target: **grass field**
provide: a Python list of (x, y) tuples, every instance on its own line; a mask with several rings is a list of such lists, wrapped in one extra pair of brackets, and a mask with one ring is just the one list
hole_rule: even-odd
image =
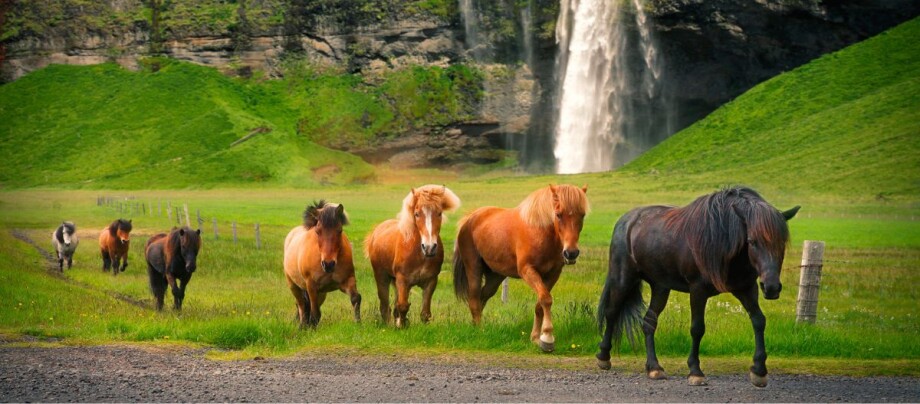
[[(445, 265), (434, 300), (432, 324), (417, 322), (421, 291), (412, 291), (409, 330), (396, 330), (378, 323), (375, 289), (369, 263), (361, 256), (356, 261), (359, 289), (364, 297), (361, 325), (352, 323), (347, 296), (334, 292), (324, 306), (324, 317), (318, 329), (301, 331), (295, 326), (293, 300), (286, 288), (281, 269), (281, 243), (286, 232), (298, 222), (305, 203), (322, 197), (345, 204), (353, 223), (345, 230), (357, 248), (373, 224), (394, 216), (410, 184), (297, 190), (126, 191), (19, 191), (0, 194), (2, 232), (0, 301), (4, 303), (2, 332), (93, 343), (131, 341), (199, 343), (232, 350), (230, 356), (285, 355), (297, 352), (349, 350), (363, 353), (462, 354), (494, 355), (510, 351), (528, 358), (540, 355), (528, 339), (535, 296), (520, 280), (511, 281), (509, 302), (492, 301), (485, 310), (483, 327), (473, 327), (465, 304), (454, 299), (449, 265)], [(910, 204), (850, 205), (846, 199), (785, 200), (767, 193), (765, 197), (782, 209), (798, 203), (805, 207), (790, 224), (793, 237), (783, 269), (784, 292), (778, 301), (762, 302), (768, 318), (767, 345), (770, 355), (789, 365), (780, 371), (809, 372), (840, 359), (868, 362), (861, 374), (917, 374), (920, 352), (915, 342), (920, 326), (915, 310), (917, 267), (920, 262), (920, 222), (909, 220), (910, 213), (920, 217), (920, 210)], [(530, 177), (448, 182), (465, 204), (443, 229), (446, 246), (452, 249), (456, 220), (462, 214), (482, 205), (513, 206), (531, 190), (550, 182), (588, 183), (593, 213), (588, 217), (582, 239), (584, 254), (577, 265), (566, 268), (554, 292), (558, 356), (582, 358), (589, 364), (599, 338), (593, 315), (607, 265), (606, 248), (615, 219), (632, 206), (651, 203), (685, 204), (700, 192), (646, 189), (646, 184), (623, 177), (596, 174), (573, 177)], [(135, 202), (187, 204), (207, 218), (203, 230), (205, 244), (182, 313), (154, 312), (147, 284), (141, 246), (148, 236), (174, 225), (163, 215), (128, 214), (95, 203), (97, 195), (133, 196)], [(707, 357), (719, 357), (717, 371), (745, 370), (754, 348), (749, 319), (734, 298), (724, 296), (711, 300), (707, 312), (707, 332), (702, 349), (704, 371)], [(817, 325), (795, 325), (794, 312), (802, 240), (817, 239), (828, 241)], [(49, 233), (62, 218), (77, 221), (82, 238), (73, 269), (62, 279), (49, 274), (35, 248), (11, 237), (10, 228), (22, 229), (43, 248), (50, 248)], [(95, 239), (100, 229), (116, 217), (134, 217), (135, 228), (128, 271), (116, 277), (101, 272)], [(688, 296), (675, 293), (660, 323), (658, 342), (660, 356), (681, 362), (690, 345)], [(254, 249), (252, 223), (261, 223), (263, 249)], [(239, 222), (239, 245), (230, 240), (230, 221)], [(638, 363), (638, 354), (623, 346), (624, 363)], [(222, 238), (214, 241), (210, 218), (218, 218)], [(684, 372), (680, 363), (671, 370)], [(806, 359), (801, 368), (794, 359)]]

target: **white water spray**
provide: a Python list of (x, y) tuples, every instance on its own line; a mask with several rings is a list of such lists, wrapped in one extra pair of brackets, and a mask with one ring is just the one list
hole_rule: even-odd
[(558, 173), (567, 174), (610, 170), (616, 166), (617, 149), (626, 143), (629, 135), (631, 104), (630, 96), (640, 88), (648, 99), (654, 97), (660, 74), (660, 64), (646, 16), (640, 0), (632, 0), (644, 66), (643, 73), (638, 77), (628, 71), (627, 34), (622, 20), (627, 14), (621, 8), (619, 1), (603, 0), (562, 0), (556, 34), (560, 49), (557, 72), (560, 83), (559, 102), (554, 151)]

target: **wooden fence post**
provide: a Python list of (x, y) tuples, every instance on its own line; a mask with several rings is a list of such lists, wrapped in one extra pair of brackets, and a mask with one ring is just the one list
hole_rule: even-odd
[(501, 299), (503, 303), (507, 303), (508, 297), (509, 279), (505, 278), (502, 284), (502, 290)]
[(261, 248), (260, 233), (260, 227), (259, 223), (255, 223), (255, 234), (256, 248), (259, 249)]
[(237, 239), (237, 225), (235, 221), (233, 223), (232, 221), (232, 226), (233, 240), (234, 244), (236, 244), (238, 240)]
[(796, 323), (802, 322), (815, 323), (816, 319), (821, 273), (823, 265), (823, 255), (825, 244), (823, 241), (814, 241), (806, 240), (804, 243), (796, 311)]
[(190, 217), (189, 215), (188, 204), (186, 203), (183, 205), (184, 209), (186, 224), (186, 226), (190, 228), (191, 227), (190, 222)]
[(219, 238), (218, 230), (218, 226), (217, 219), (216, 218), (212, 218), (214, 233), (215, 240), (218, 240)]
[(175, 207), (175, 211), (176, 221), (177, 225), (181, 225), (181, 217), (180, 213), (179, 208), (178, 206)]
[(168, 219), (171, 224), (172, 221), (172, 210), (168, 201), (167, 204), (167, 213)]
[(203, 223), (204, 221), (201, 216), (200, 213), (200, 209), (196, 209), (196, 213), (198, 226), (198, 229), (200, 229), (203, 227)]

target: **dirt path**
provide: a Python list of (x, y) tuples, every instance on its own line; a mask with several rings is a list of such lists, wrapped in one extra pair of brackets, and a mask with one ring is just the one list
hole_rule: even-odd
[(681, 376), (665, 381), (652, 381), (635, 374), (626, 375), (600, 371), (534, 370), (463, 364), (441, 364), (429, 361), (405, 360), (394, 357), (358, 357), (311, 355), (284, 360), (213, 361), (204, 358), (201, 351), (182, 349), (159, 349), (118, 346), (45, 348), (0, 346), (0, 401), (185, 402), (244, 401), (299, 402), (303, 401), (350, 402), (595, 402), (603, 401), (654, 402), (696, 401), (715, 402), (852, 402), (920, 401), (920, 380), (912, 378), (860, 378), (772, 375), (768, 388), (758, 389), (749, 384), (744, 375), (712, 376), (707, 387), (690, 387)]

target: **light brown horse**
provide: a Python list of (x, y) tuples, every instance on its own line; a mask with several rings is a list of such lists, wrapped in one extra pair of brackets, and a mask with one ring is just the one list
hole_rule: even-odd
[(513, 209), (490, 207), (479, 208), (461, 220), (454, 250), (454, 284), (456, 297), (468, 301), (474, 324), (480, 324), (483, 307), (506, 277), (521, 278), (533, 289), (537, 296), (531, 340), (547, 353), (553, 351), (555, 345), (551, 312), (553, 300), (550, 293), (561, 273), (563, 266), (574, 264), (579, 255), (578, 242), (584, 219), (589, 210), (587, 187), (581, 188), (569, 185), (550, 186), (535, 191)]
[[(114, 276), (125, 270), (128, 264), (128, 254), (130, 242), (130, 233), (132, 229), (132, 220), (117, 219), (101, 231), (99, 238), (100, 250), (103, 261), (103, 271), (108, 272), (111, 267)], [(120, 261), (122, 261), (120, 269), (119, 267)]]
[(338, 290), (348, 294), (354, 311), (354, 321), (360, 321), (360, 311), (361, 295), (357, 292), (351, 245), (343, 230), (348, 221), (343, 205), (328, 203), (322, 200), (307, 207), (304, 216), (304, 224), (291, 230), (285, 239), (284, 248), (284, 270), (289, 288), (296, 301), (298, 317), (301, 327), (315, 327), (321, 319), (320, 307), (324, 301), (328, 292)]
[(365, 242), (365, 253), (373, 267), (380, 304), (381, 319), (386, 323), (390, 321), (389, 306), (389, 294), (391, 284), (396, 288), (396, 302), (393, 311), (397, 328), (408, 325), (407, 313), (409, 309), (408, 295), (411, 287), (418, 286), (423, 289), (423, 300), (420, 320), (427, 323), (431, 317), (431, 299), (437, 285), (437, 280), (444, 258), (443, 244), (440, 237), (440, 228), (446, 212), (455, 210), (460, 204), (459, 198), (443, 185), (426, 185), (417, 189), (412, 189), (403, 201), (403, 206), (396, 219), (392, 219), (382, 222), (370, 233)]

